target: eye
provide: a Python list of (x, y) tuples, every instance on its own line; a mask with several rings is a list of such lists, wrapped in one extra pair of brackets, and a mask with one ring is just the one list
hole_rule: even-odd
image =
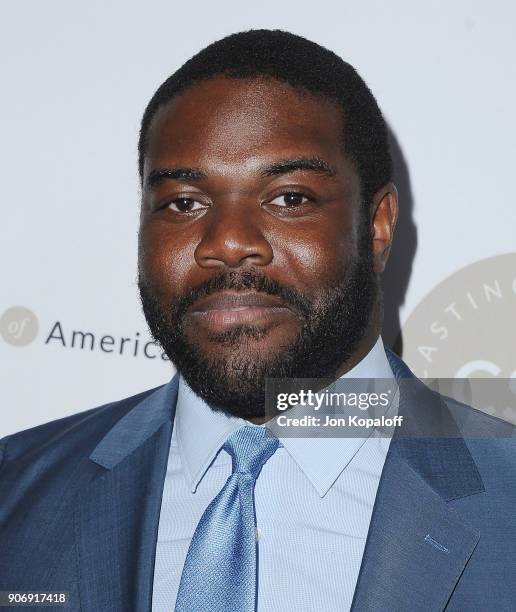
[(298, 207), (306, 203), (312, 199), (300, 192), (286, 192), (269, 201), (269, 204), (286, 208)]
[(171, 209), (174, 212), (183, 213), (187, 213), (194, 212), (208, 208), (206, 204), (192, 198), (186, 197), (180, 197), (175, 199), (168, 203), (167, 208)]

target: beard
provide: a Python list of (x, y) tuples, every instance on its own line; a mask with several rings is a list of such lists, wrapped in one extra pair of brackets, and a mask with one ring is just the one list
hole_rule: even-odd
[[(255, 268), (239, 271), (227, 271), (192, 289), (188, 293), (164, 304), (158, 297), (159, 293), (140, 269), (138, 284), (143, 311), (151, 333), (193, 391), (214, 410), (246, 419), (266, 416), (265, 386), (267, 378), (335, 378), (337, 370), (354, 354), (368, 327), (374, 306), (380, 293), (378, 279), (374, 271), (368, 223), (362, 223), (357, 255), (352, 257), (339, 276), (325, 285), (303, 293), (268, 278), (262, 271)], [(251, 290), (279, 297), (297, 313), (299, 324), (298, 336), (287, 345), (279, 346), (276, 353), (258, 354), (250, 346), (252, 342), (263, 338), (269, 331), (250, 325), (240, 325), (221, 333), (210, 334), (209, 340), (230, 351), (220, 351), (217, 356), (208, 356), (194, 339), (185, 333), (184, 317), (188, 308), (200, 298), (224, 290)]]

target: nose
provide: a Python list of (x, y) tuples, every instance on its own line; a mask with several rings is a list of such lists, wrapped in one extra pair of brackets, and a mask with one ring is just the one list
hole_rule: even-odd
[(235, 202), (230, 206), (220, 206), (210, 217), (201, 240), (195, 250), (194, 256), (198, 265), (205, 268), (227, 267), (234, 268), (249, 264), (260, 266), (268, 265), (273, 260), (273, 249), (264, 235), (259, 220), (260, 210), (255, 213), (242, 203)]

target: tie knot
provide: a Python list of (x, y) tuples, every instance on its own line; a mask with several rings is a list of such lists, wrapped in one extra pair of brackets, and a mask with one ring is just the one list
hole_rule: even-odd
[(251, 426), (244, 426), (231, 434), (226, 441), (223, 447), (232, 457), (233, 473), (239, 472), (249, 474), (255, 479), (257, 478), (261, 469), (266, 462), (274, 453), (279, 445), (278, 439), (267, 434), (267, 430), (263, 427)]

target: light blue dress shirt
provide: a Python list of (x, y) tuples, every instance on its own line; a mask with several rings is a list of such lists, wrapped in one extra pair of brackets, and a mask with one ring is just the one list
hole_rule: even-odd
[[(255, 493), (258, 551), (258, 612), (283, 612), (344, 611), (350, 608), (358, 576), (378, 486), (391, 438), (372, 435), (366, 438), (280, 438), (280, 447), (265, 465), (256, 483)], [(191, 390), (181, 377), (179, 387), (174, 427), (164, 488), (158, 533), (153, 592), (153, 612), (172, 612), (185, 559), (196, 526), (205, 509), (222, 488), (231, 473), (231, 458), (222, 447), (230, 433), (249, 422), (213, 410)], [(380, 337), (365, 358), (344, 376), (351, 378), (394, 378)]]

